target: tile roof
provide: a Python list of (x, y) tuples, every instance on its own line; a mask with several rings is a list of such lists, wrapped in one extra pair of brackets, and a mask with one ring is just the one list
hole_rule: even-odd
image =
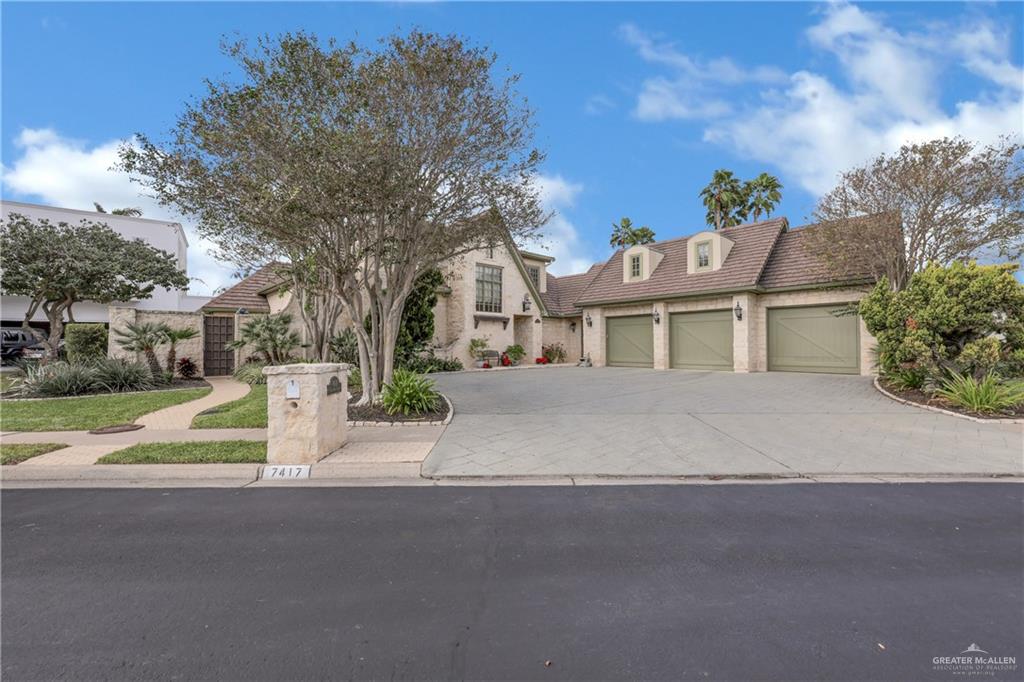
[(271, 263), (264, 266), (211, 300), (201, 307), (204, 311), (245, 308), (252, 313), (270, 313), (270, 308), (265, 296), (258, 294), (264, 289), (283, 279), (274, 272), (279, 263)]
[[(857, 271), (854, 265), (848, 272), (838, 274), (832, 271), (806, 247), (814, 231), (820, 228), (820, 225), (808, 225), (789, 229), (780, 236), (770, 257), (759, 282), (760, 286), (767, 289), (808, 285), (809, 286), (827, 284), (839, 281), (849, 282), (874, 279), (868, 270)], [(884, 216), (867, 216), (858, 220), (884, 219)]]
[(549, 312), (554, 315), (565, 315), (569, 316), (581, 314), (581, 309), (574, 304), (576, 300), (594, 277), (601, 264), (595, 264), (585, 273), (558, 277), (547, 274), (547, 289), (541, 296)]
[(707, 291), (725, 290), (756, 286), (774, 245), (787, 224), (784, 217), (722, 229), (721, 235), (731, 240), (734, 244), (723, 266), (717, 271), (687, 274), (687, 237), (655, 243), (649, 246), (665, 255), (648, 280), (624, 283), (622, 279), (622, 249), (615, 253), (576, 300), (577, 305), (610, 302), (624, 302), (664, 297), (692, 295)]

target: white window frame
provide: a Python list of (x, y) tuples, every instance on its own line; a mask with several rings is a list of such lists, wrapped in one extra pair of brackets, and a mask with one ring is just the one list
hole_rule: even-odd
[(630, 275), (631, 279), (637, 279), (642, 277), (642, 256), (639, 254), (635, 254), (630, 257)]
[[(695, 258), (695, 269), (698, 271), (711, 269), (713, 260), (713, 246), (711, 240), (706, 240), (695, 244), (695, 250), (694, 254)], [(707, 246), (706, 262), (702, 265), (701, 261), (701, 247)]]

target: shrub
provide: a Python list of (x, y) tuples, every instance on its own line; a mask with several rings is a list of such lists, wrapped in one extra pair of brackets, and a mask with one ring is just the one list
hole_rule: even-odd
[(256, 315), (240, 327), (238, 339), (226, 344), (226, 348), (235, 350), (251, 348), (261, 355), (264, 361), (270, 364), (283, 364), (290, 359), (291, 352), (301, 345), (299, 333), (291, 329), (292, 315), (285, 313), (267, 315)]
[(350, 327), (340, 333), (334, 336), (330, 343), (333, 361), (355, 365), (359, 364), (358, 346), (355, 333)]
[(399, 367), (415, 373), (422, 374), (438, 372), (459, 371), (463, 369), (462, 363), (457, 359), (452, 359), (440, 358), (432, 356), (414, 357), (407, 359), (399, 365)]
[(562, 344), (556, 342), (542, 348), (543, 357), (550, 363), (561, 363), (565, 361), (566, 357), (566, 351)]
[(106, 357), (108, 348), (108, 334), (105, 325), (97, 323), (68, 323), (65, 327), (64, 346), (68, 362), (75, 364), (84, 364)]
[(49, 363), (24, 366), (25, 376), (18, 381), (16, 390), (20, 395), (36, 397), (59, 397), (80, 395), (95, 392), (98, 387), (95, 369), (89, 365), (76, 365), (61, 361)]
[(356, 366), (351, 366), (347, 376), (347, 388), (349, 392), (361, 392), (362, 388), (362, 383), (360, 369)]
[(1002, 383), (996, 375), (989, 374), (979, 380), (970, 375), (954, 375), (942, 383), (936, 394), (959, 407), (980, 413), (995, 413), (1014, 407), (1024, 402), (1024, 384)]
[(397, 369), (393, 374), (391, 383), (384, 385), (382, 392), (382, 403), (385, 410), (390, 416), (400, 412), (404, 415), (419, 414), (433, 410), (436, 406), (439, 395), (433, 388), (433, 382), (408, 370)]
[(522, 346), (518, 344), (507, 346), (505, 353), (513, 364), (515, 364), (522, 360), (526, 353)]
[(919, 390), (923, 388), (928, 378), (927, 372), (920, 368), (899, 368), (885, 374), (884, 377), (892, 386), (898, 390)]
[(954, 263), (946, 267), (934, 264), (913, 275), (906, 289), (893, 293), (884, 277), (860, 303), (859, 311), (868, 329), (878, 340), (880, 366), (883, 372), (890, 372), (907, 363), (919, 366), (936, 375), (941, 370), (959, 373), (971, 372), (977, 380), (991, 370), (993, 343), (984, 339), (1001, 334), (1006, 340), (1006, 347), (996, 350), (997, 355), (1008, 357), (1018, 348), (1024, 332), (1024, 286), (1014, 278), (1015, 264), (984, 266), (974, 264)]
[(261, 371), (268, 363), (258, 362), (246, 362), (234, 370), (233, 377), (237, 380), (252, 385), (259, 385), (266, 384), (266, 378)]
[(188, 357), (182, 357), (177, 362), (177, 366), (176, 366), (178, 374), (185, 379), (192, 379), (196, 377), (198, 373), (198, 366)]
[(109, 392), (118, 392), (139, 391), (153, 389), (155, 382), (148, 366), (138, 362), (117, 358), (107, 358), (93, 364), (94, 375), (97, 387)]
[(470, 339), (468, 346), (469, 350), (471, 356), (478, 359), (482, 359), (484, 350), (487, 350), (489, 339), (488, 337), (478, 337)]

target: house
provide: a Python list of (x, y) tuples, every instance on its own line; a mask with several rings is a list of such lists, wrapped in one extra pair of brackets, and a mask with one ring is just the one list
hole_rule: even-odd
[[(5, 200), (0, 203), (0, 212), (5, 222), (10, 214), (20, 214), (32, 219), (45, 219), (55, 224), (63, 222), (73, 226), (83, 221), (101, 222), (128, 239), (142, 239), (151, 246), (175, 255), (179, 269), (187, 271), (187, 254), (188, 242), (181, 224), (174, 222), (47, 206)], [(142, 310), (185, 312), (197, 311), (210, 297), (193, 296), (182, 291), (157, 288), (147, 300), (119, 302), (115, 305)], [(0, 303), (3, 326), (20, 326), (29, 305), (29, 298), (17, 296), (1, 296)], [(73, 305), (74, 321), (108, 323), (108, 305), (84, 301)], [(42, 311), (38, 311), (33, 319), (33, 326), (47, 328), (46, 318)]]
[[(790, 228), (785, 217), (773, 219), (622, 249), (584, 273), (559, 277), (546, 272), (553, 258), (501, 245), (474, 250), (441, 265), (446, 282), (435, 308), (435, 353), (470, 364), (469, 340), (484, 337), (489, 348), (499, 352), (516, 343), (524, 348), (528, 364), (548, 345), (562, 344), (569, 362), (588, 355), (594, 365), (734, 371), (738, 372), (785, 371), (872, 374), (874, 340), (850, 306), (866, 294), (874, 278), (858, 272), (835, 278), (807, 248), (807, 239), (817, 226)], [(268, 265), (203, 306), (209, 355), (231, 338), (247, 314), (289, 311), (298, 325), (299, 311)], [(241, 360), (227, 355), (217, 362), (225, 365)], [(207, 368), (217, 366), (207, 355)]]

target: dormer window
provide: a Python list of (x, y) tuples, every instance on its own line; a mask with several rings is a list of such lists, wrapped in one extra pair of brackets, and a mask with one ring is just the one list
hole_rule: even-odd
[(641, 255), (637, 254), (631, 256), (630, 265), (631, 278), (640, 278), (642, 271), (642, 262)]
[(697, 244), (696, 247), (696, 266), (697, 270), (707, 269), (711, 267), (711, 253), (712, 245), (710, 241), (705, 241)]

